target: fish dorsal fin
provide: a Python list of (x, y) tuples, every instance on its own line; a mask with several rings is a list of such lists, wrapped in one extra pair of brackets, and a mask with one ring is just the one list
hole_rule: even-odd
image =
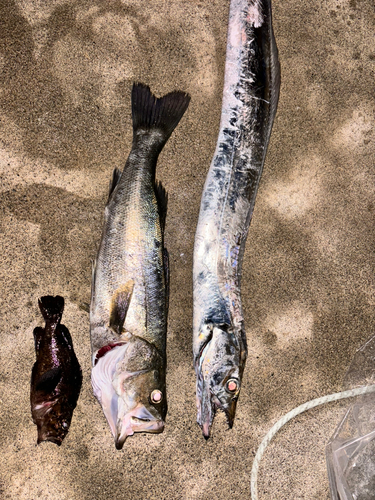
[(121, 171), (117, 168), (116, 167), (113, 171), (112, 178), (109, 185), (109, 191), (107, 204), (110, 200), (111, 196), (119, 181), (121, 176)]
[(40, 327), (36, 327), (33, 332), (34, 337), (34, 341), (35, 349), (37, 350), (44, 335), (45, 331), (44, 329)]
[(134, 281), (131, 279), (124, 285), (118, 288), (113, 295), (110, 314), (109, 326), (113, 331), (119, 335), (121, 335), (126, 316), (131, 299), (133, 291), (134, 285)]
[(157, 199), (158, 207), (159, 211), (160, 223), (162, 232), (164, 233), (166, 216), (167, 213), (168, 195), (164, 187), (160, 181), (155, 183), (155, 195)]
[(35, 388), (37, 391), (41, 391), (47, 394), (52, 392), (56, 387), (61, 379), (62, 371), (62, 367), (56, 367), (49, 370), (42, 375), (37, 382)]

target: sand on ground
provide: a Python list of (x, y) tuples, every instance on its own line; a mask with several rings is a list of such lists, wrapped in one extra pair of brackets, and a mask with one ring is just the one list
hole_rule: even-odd
[[(206, 443), (196, 423), (195, 382), (192, 361), (192, 252), (202, 188), (215, 147), (220, 117), (229, 0), (89, 0), (0, 0), (0, 312), (0, 498), (6, 500), (207, 500), (250, 499), (250, 473), (254, 454), (265, 433), (285, 412), (306, 401), (341, 389), (343, 377), (357, 348), (374, 333), (374, 110), (375, 24), (372, 0), (273, 0), (274, 27), (282, 69), (280, 100), (247, 243), (243, 267), (242, 292), (249, 353), (234, 429), (228, 430), (223, 415), (216, 416), (211, 439)], [(90, 302), (91, 264), (98, 248), (109, 181), (114, 167), (123, 167), (131, 145), (130, 89), (133, 81), (145, 82), (159, 96), (178, 88), (191, 94), (191, 105), (160, 156), (157, 173), (170, 195), (165, 238), (170, 256), (171, 285), (168, 339), (168, 388), (169, 410), (165, 432), (160, 435), (141, 434), (128, 439), (122, 451), (117, 451), (100, 406), (91, 393), (89, 319), (84, 305)], [(36, 300), (46, 294), (61, 294), (67, 302), (62, 322), (69, 328), (83, 372), (83, 387), (68, 435), (60, 448), (49, 442), (36, 446), (36, 428), (31, 419), (29, 396), (30, 373), (35, 359), (32, 329), (43, 324)], [(324, 449), (348, 403), (340, 403), (316, 409), (295, 419), (277, 435), (266, 452), (260, 471), (259, 494), (260, 500), (330, 499)]]

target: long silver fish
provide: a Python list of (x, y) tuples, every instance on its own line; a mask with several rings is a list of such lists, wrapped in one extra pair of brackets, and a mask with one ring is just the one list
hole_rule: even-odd
[(272, 27), (270, 0), (232, 0), (230, 6), (225, 73), (221, 121), (217, 146), (204, 187), (195, 241), (193, 278), (194, 296), (193, 352), (196, 375), (197, 419), (206, 440), (209, 436), (216, 409), (225, 411), (229, 427), (233, 425), (243, 372), (247, 355), (247, 345), (241, 304), (240, 289), (241, 267), (246, 240), (278, 101), (280, 82), (280, 69), (277, 49)]
[(167, 411), (166, 384), (166, 339), (169, 279), (168, 272), (168, 257), (163, 238), (167, 204), (167, 196), (161, 184), (155, 182), (155, 171), (158, 156), (189, 104), (190, 96), (181, 92), (173, 92), (159, 99), (152, 95), (149, 88), (140, 84), (135, 84), (132, 91), (133, 139), (131, 152), (122, 173), (115, 169), (105, 212), (104, 228), (93, 275), (90, 314), (90, 328), (92, 351), (92, 384), (95, 395), (101, 404), (115, 440), (116, 449), (121, 449), (127, 437), (137, 432), (162, 432)]

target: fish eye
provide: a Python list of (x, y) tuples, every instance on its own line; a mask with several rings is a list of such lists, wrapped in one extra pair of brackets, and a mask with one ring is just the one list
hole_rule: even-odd
[(233, 394), (237, 392), (239, 388), (239, 382), (237, 379), (231, 378), (226, 383), (225, 388), (228, 393)]
[(68, 426), (69, 425), (65, 422), (63, 422), (62, 425), (63, 428), (67, 428)]
[(161, 402), (163, 398), (163, 395), (161, 391), (156, 389), (157, 390), (153, 390), (150, 396), (150, 398), (153, 403), (157, 404)]

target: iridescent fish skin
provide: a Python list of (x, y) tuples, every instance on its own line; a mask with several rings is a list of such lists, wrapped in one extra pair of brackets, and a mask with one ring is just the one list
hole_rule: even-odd
[(193, 278), (194, 298), (193, 345), (194, 363), (197, 380), (197, 420), (205, 438), (209, 437), (216, 409), (221, 409), (225, 412), (229, 426), (233, 425), (247, 354), (247, 344), (242, 311), (240, 291), (241, 267), (246, 240), (278, 101), (280, 82), (280, 69), (277, 50), (272, 25), (270, 0), (232, 0), (230, 6), (226, 61), (221, 122), (216, 149), (204, 188), (195, 240)]
[(36, 361), (32, 369), (30, 399), (33, 422), (37, 425), (38, 431), (37, 444), (47, 440), (60, 446), (68, 432), (74, 410), (76, 406), (82, 383), (82, 374), (80, 366), (74, 351), (71, 337), (67, 328), (60, 323), (64, 307), (64, 299), (59, 296), (44, 296), (38, 301), (40, 310), (45, 320), (45, 328), (38, 327), (34, 329), (34, 337), (36, 356)]
[(115, 171), (105, 212), (103, 233), (93, 273), (92, 296), (90, 311), (90, 328), (92, 351), (92, 384), (94, 393), (101, 405), (114, 437), (116, 449), (121, 449), (127, 437), (137, 432), (162, 433), (167, 410), (166, 383), (166, 341), (169, 281), (168, 270), (168, 255), (164, 245), (164, 231), (167, 203), (167, 198), (164, 188), (155, 181), (155, 172), (158, 156), (169, 137), (187, 109), (190, 99), (184, 92), (173, 92), (159, 99), (152, 95), (149, 88), (137, 83), (132, 90), (133, 139), (132, 148), (123, 172)]

